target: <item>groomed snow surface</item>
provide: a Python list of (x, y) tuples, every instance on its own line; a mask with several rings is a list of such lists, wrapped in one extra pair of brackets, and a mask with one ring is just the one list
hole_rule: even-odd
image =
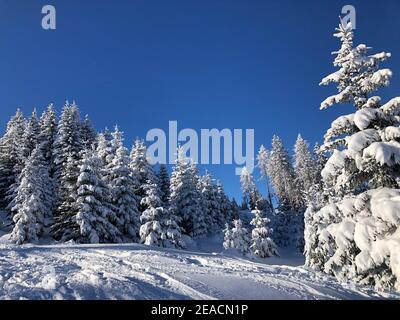
[(386, 298), (399, 299), (400, 295), (385, 293), (377, 293), (370, 289), (352, 284), (340, 284), (332, 277), (309, 270), (301, 266), (304, 262), (302, 256), (292, 250), (281, 250), (281, 257), (253, 261), (222, 250), (222, 240), (217, 237), (190, 244), (186, 251), (160, 249), (137, 244), (121, 245), (35, 245), (16, 246), (8, 244), (7, 234), (0, 238), (0, 299), (182, 299), (225, 299), (229, 300), (242, 299), (377, 299)]

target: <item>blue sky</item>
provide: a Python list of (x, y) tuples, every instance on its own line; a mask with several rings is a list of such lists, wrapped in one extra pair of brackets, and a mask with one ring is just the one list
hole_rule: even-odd
[[(399, 1), (330, 1), (180, 0), (130, 0), (40, 1), (0, 0), (0, 91), (1, 115), (0, 128), (3, 132), (8, 119), (18, 106), (28, 115), (34, 106), (41, 110), (52, 101), (60, 111), (65, 99), (76, 100), (83, 114), (89, 114), (98, 130), (118, 124), (126, 134), (127, 146), (136, 137), (144, 137), (151, 128), (167, 129), (169, 120), (177, 120), (180, 129), (223, 128), (255, 129), (255, 145), (269, 144), (273, 134), (281, 135), (290, 150), (299, 132), (311, 143), (320, 141), (330, 123), (338, 115), (351, 112), (351, 106), (342, 106), (319, 112), (319, 103), (327, 96), (334, 93), (334, 87), (318, 87), (319, 79), (333, 71), (331, 52), (339, 47), (339, 42), (332, 35), (343, 5), (352, 3), (357, 9), (356, 43), (365, 43), (379, 51), (390, 51), (394, 57), (384, 65), (395, 71), (391, 87), (379, 91), (384, 100), (400, 94), (400, 21), (398, 17), (400, 6)], [(228, 193), (240, 198), (239, 178), (234, 174), (234, 166), (209, 166), (214, 176), (222, 180)], [(41, 27), (41, 7), (46, 4), (53, 4), (57, 10), (57, 31), (44, 31)]]

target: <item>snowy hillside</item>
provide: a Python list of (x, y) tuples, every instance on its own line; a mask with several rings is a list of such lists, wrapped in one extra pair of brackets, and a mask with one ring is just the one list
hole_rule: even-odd
[[(313, 272), (299, 266), (289, 266), (302, 264), (301, 256), (292, 255), (284, 251), (282, 258), (271, 258), (259, 263), (232, 256), (216, 253), (202, 253), (190, 251), (168, 250), (139, 245), (72, 245), (16, 246), (7, 244), (3, 242), (0, 246), (0, 299), (345, 299), (384, 298), (400, 298), (400, 295), (381, 295), (354, 285), (340, 285), (331, 277)], [(192, 245), (193, 249), (209, 250), (213, 245), (203, 241), (201, 247)]]

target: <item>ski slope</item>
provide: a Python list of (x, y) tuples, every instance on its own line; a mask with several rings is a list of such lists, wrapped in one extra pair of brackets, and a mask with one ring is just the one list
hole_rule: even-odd
[(0, 247), (0, 299), (186, 299), (333, 299), (400, 298), (397, 294), (382, 294), (354, 285), (341, 285), (331, 277), (308, 270), (300, 266), (281, 265), (276, 263), (296, 264), (300, 263), (298, 258), (291, 258), (288, 253), (286, 258), (275, 258), (256, 262), (237, 257), (219, 253), (204, 253), (185, 251), (158, 249), (135, 244), (125, 245), (50, 245), (34, 246), (30, 245), (19, 247), (2, 243)]

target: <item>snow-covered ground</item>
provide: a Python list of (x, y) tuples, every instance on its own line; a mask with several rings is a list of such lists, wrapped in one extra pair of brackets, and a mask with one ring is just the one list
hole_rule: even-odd
[[(29, 245), (19, 247), (8, 244), (5, 235), (0, 240), (0, 299), (354, 299), (377, 298), (400, 298), (398, 294), (379, 294), (365, 288), (353, 285), (340, 285), (333, 278), (310, 271), (300, 266), (303, 262), (301, 256), (291, 251), (281, 251), (282, 257), (258, 261), (253, 261), (222, 253), (212, 253), (217, 248), (215, 239), (205, 239), (199, 243), (192, 243), (187, 251), (157, 249), (136, 244), (128, 245), (44, 245), (37, 246)], [(199, 249), (205, 252), (194, 252)]]

